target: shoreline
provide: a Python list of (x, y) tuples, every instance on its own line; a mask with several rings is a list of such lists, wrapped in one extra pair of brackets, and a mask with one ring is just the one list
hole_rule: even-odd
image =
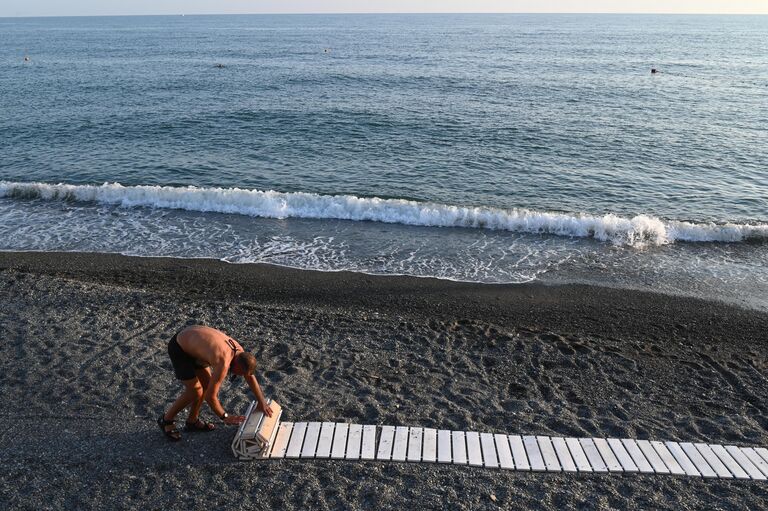
[[(758, 482), (629, 475), (557, 475), (404, 463), (300, 461), (237, 463), (228, 448), (235, 430), (221, 425), (209, 435), (184, 434), (181, 444), (166, 443), (153, 420), (179, 391), (164, 349), (171, 335), (188, 323), (205, 323), (225, 330), (256, 354), (265, 394), (275, 397), (285, 409), (285, 419), (405, 425), (506, 433), (696, 441), (741, 445), (768, 445), (768, 317), (766, 313), (698, 299), (583, 285), (472, 284), (423, 278), (316, 272), (268, 265), (235, 265), (215, 260), (131, 257), (105, 254), (0, 252), (0, 319), (5, 337), (0, 345), (0, 390), (9, 402), (3, 416), (8, 425), (0, 435), (0, 492), (13, 509), (69, 508), (174, 509), (234, 505), (245, 509), (384, 508), (698, 509), (703, 508), (756, 509), (768, 499), (768, 485)], [(225, 409), (242, 413), (250, 400), (247, 390), (227, 382), (221, 396)], [(204, 405), (203, 417), (213, 419)]]
[[(678, 329), (687, 332), (686, 338), (699, 334), (711, 339), (713, 330), (730, 333), (733, 328), (748, 327), (742, 333), (758, 343), (764, 338), (761, 331), (749, 328), (752, 319), (761, 318), (768, 322), (768, 312), (714, 300), (627, 288), (576, 283), (560, 284), (536, 282), (513, 284), (477, 283), (404, 275), (377, 275), (347, 271), (327, 271), (308, 270), (264, 263), (229, 263), (218, 259), (133, 256), (105, 253), (71, 252), (26, 252), (0, 251), (0, 271), (20, 271), (103, 284), (134, 287), (161, 292), (180, 287), (186, 293), (199, 298), (223, 300), (246, 300), (261, 303), (330, 308), (380, 309), (401, 314), (428, 314), (440, 318), (464, 315), (468, 319), (518, 324), (525, 319), (541, 328), (575, 328), (575, 333), (596, 328), (604, 333), (630, 331), (642, 323), (660, 336), (670, 332), (675, 338)], [(598, 315), (604, 308), (638, 313), (637, 319), (624, 313), (622, 319), (631, 321), (630, 325), (609, 325), (589, 315)], [(711, 315), (717, 316), (722, 325), (712, 325)], [(692, 321), (676, 320), (688, 315)]]

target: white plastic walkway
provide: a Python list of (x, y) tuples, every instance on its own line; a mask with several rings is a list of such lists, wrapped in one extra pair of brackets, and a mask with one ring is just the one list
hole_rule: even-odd
[[(284, 458), (364, 460), (442, 463), (521, 471), (668, 474), (682, 476), (766, 481), (768, 477), (768, 448), (727, 446), (714, 444), (605, 438), (567, 438), (543, 436), (527, 436), (443, 430), (419, 427), (367, 425), (325, 422), (279, 422), (279, 416), (273, 418), (265, 427), (259, 413), (253, 414), (253, 404), (248, 412), (248, 420), (241, 427), (232, 444), (233, 453), (241, 459), (279, 459)], [(263, 426), (270, 430), (258, 449), (247, 449), (245, 442), (258, 436)]]

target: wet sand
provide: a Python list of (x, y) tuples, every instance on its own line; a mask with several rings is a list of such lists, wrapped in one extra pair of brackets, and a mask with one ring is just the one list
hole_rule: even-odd
[[(224, 330), (257, 354), (264, 391), (282, 403), (286, 420), (327, 420), (528, 434), (627, 437), (768, 446), (768, 314), (695, 299), (587, 286), (477, 285), (416, 278), (302, 271), (265, 265), (232, 265), (210, 260), (156, 259), (93, 254), (0, 253), (0, 395), (5, 396), (0, 433), (0, 499), (14, 509), (191, 509), (235, 507), (245, 509), (759, 509), (768, 506), (768, 484), (654, 476), (573, 475), (535, 474), (439, 465), (320, 461), (236, 462), (228, 448), (236, 428), (221, 426), (211, 434), (185, 434), (183, 443), (167, 443), (153, 421), (179, 392), (166, 352), (167, 339), (186, 324), (204, 323)], [(220, 398), (229, 412), (244, 411), (250, 398), (244, 385), (226, 383)]]

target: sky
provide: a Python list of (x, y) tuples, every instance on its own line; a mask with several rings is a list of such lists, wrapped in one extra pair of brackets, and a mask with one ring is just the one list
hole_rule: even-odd
[(274, 13), (348, 13), (381, 12), (397, 13), (426, 12), (584, 12), (679, 13), (768, 14), (768, 0), (356, 0), (132, 0), (128, 1), (102, 0), (1, 0), (0, 5), (0, 17), (11, 16), (62, 16), (107, 15)]

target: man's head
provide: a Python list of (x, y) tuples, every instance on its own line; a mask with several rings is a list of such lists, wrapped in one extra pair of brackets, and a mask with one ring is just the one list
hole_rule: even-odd
[(257, 365), (256, 358), (251, 354), (247, 352), (243, 352), (237, 354), (234, 358), (231, 365), (230, 370), (233, 375), (245, 376), (254, 373)]

